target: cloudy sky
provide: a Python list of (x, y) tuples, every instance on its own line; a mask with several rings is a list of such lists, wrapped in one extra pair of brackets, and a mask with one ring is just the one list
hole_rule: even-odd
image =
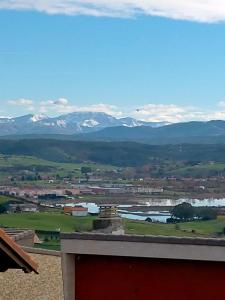
[(43, 113), (49, 115), (56, 115), (76, 111), (102, 111), (120, 117), (129, 115), (143, 120), (176, 122), (194, 120), (225, 119), (225, 0), (79, 0), (0, 0), (0, 115), (19, 115), (29, 113)]

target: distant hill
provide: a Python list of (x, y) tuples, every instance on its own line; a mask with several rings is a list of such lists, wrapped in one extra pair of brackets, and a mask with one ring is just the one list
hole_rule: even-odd
[(118, 166), (140, 166), (151, 163), (158, 163), (168, 161), (183, 161), (206, 162), (210, 161), (221, 162), (225, 162), (225, 145), (220, 144), (206, 145), (193, 145), (189, 144), (177, 145), (161, 145), (156, 146), (130, 142), (100, 142), (70, 141), (40, 139), (33, 140), (0, 140), (0, 154), (9, 155), (20, 155), (33, 156), (51, 161), (62, 162), (74, 162), (81, 163), (88, 162), (99, 163)]
[(141, 126), (132, 128), (119, 126), (120, 127), (116, 127), (106, 128), (96, 132), (89, 133), (77, 135), (75, 138), (78, 140), (113, 141), (131, 141), (142, 142), (152, 144), (168, 144), (191, 143), (225, 143), (225, 121), (210, 121), (208, 122), (196, 122), (178, 123), (154, 128), (145, 126)]

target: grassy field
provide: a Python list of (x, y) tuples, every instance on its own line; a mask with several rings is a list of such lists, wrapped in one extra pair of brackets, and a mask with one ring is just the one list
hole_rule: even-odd
[(10, 200), (12, 200), (12, 197), (8, 196), (0, 195), (0, 204), (3, 204), (9, 201)]
[(5, 227), (25, 228), (29, 228), (39, 230), (49, 230), (56, 231), (58, 230), (66, 232), (79, 231), (87, 231), (91, 230), (94, 217), (89, 216), (87, 217), (82, 217), (78, 218), (58, 213), (42, 212), (44, 213), (28, 213), (12, 214), (8, 214), (0, 215), (0, 226)]
[(114, 169), (117, 168), (109, 165), (106, 165), (90, 163), (81, 164), (77, 163), (60, 163), (46, 160), (28, 156), (12, 156), (0, 155), (0, 169), (4, 167), (4, 171), (11, 168), (16, 167), (20, 167), (24, 169), (32, 167), (34, 169), (42, 166), (45, 167), (49, 167), (53, 169), (55, 174), (57, 173), (61, 176), (65, 176), (72, 172), (76, 175), (80, 175), (80, 170), (82, 166), (89, 167), (90, 167), (94, 170), (104, 170), (109, 171)]
[(125, 229), (127, 233), (136, 234), (154, 235), (177, 236), (181, 237), (184, 236), (214, 236), (221, 235), (225, 226), (225, 217), (218, 217), (217, 220), (205, 221), (199, 221), (187, 222), (176, 224), (167, 224), (153, 223), (139, 222), (127, 220), (124, 220), (125, 225)]
[[(40, 230), (49, 230), (56, 231), (58, 230), (66, 232), (81, 231), (90, 231), (92, 228), (92, 223), (95, 218), (91, 216), (83, 217), (74, 217), (58, 213), (43, 212), (41, 213), (32, 213), (8, 214), (0, 215), (0, 226), (6, 227), (29, 228)], [(174, 224), (150, 223), (124, 219), (124, 226), (126, 233), (133, 234), (155, 235), (176, 236), (216, 236), (222, 233), (225, 226), (225, 217), (218, 217), (217, 220), (207, 221), (199, 221)]]
[(223, 163), (215, 163), (211, 164), (207, 163), (203, 164), (204, 163), (197, 165), (193, 166), (189, 166), (181, 168), (177, 168), (177, 169), (172, 171), (171, 173), (175, 172), (176, 174), (183, 175), (188, 175), (192, 176), (208, 174), (210, 172), (223, 172), (225, 169), (225, 164)]

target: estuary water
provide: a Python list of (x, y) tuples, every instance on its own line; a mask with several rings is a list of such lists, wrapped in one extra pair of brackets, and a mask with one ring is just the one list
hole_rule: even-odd
[[(138, 203), (133, 205), (118, 205), (118, 214), (123, 218), (135, 220), (145, 221), (148, 217), (154, 222), (159, 222), (166, 223), (167, 218), (171, 217), (170, 211), (158, 210), (151, 210), (151, 206), (155, 206), (162, 207), (168, 206), (168, 207), (177, 205), (184, 202), (187, 202), (191, 204), (196, 207), (204, 206), (211, 207), (221, 207), (225, 206), (225, 198), (221, 199), (205, 199), (201, 200), (197, 199), (188, 199), (182, 198), (177, 200), (169, 199), (164, 199), (156, 200), (152, 199), (142, 204)], [(89, 213), (99, 213), (99, 206), (95, 203), (80, 202), (76, 204), (72, 203), (67, 205), (69, 206), (80, 205), (87, 208)], [(137, 212), (129, 210), (133, 207), (138, 208)], [(143, 206), (145, 209), (142, 211)], [(150, 209), (148, 210), (146, 208)]]

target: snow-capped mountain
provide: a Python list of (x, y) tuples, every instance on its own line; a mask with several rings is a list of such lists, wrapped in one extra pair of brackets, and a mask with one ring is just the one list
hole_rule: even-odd
[(38, 115), (34, 115), (30, 114), (14, 118), (0, 117), (0, 136), (9, 135), (39, 134), (68, 134), (68, 135), (92, 132), (100, 130), (105, 128), (119, 126), (131, 127), (144, 126), (157, 127), (167, 125), (164, 123), (158, 123), (146, 122), (140, 121), (130, 117), (124, 118), (116, 118), (112, 116), (102, 112), (76, 112), (54, 117), (49, 117), (42, 114)]

